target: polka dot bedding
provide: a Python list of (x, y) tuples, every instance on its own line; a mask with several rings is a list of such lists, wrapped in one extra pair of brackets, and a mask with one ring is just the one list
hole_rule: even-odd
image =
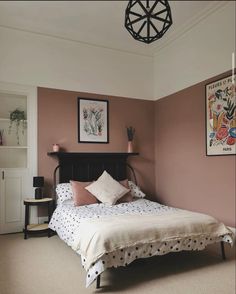
[[(102, 203), (98, 204), (93, 204), (85, 206), (75, 207), (72, 200), (66, 200), (61, 204), (59, 204), (54, 212), (49, 225), (51, 229), (57, 232), (58, 236), (71, 247), (74, 241), (74, 236), (78, 231), (78, 226), (83, 219), (98, 218), (105, 216), (128, 214), (155, 214), (160, 215), (178, 209), (159, 204), (142, 198), (136, 198), (134, 201), (111, 206)], [(159, 242), (137, 246), (130, 247), (114, 251), (104, 255), (91, 266), (87, 272), (86, 283), (86, 287), (90, 286), (95, 280), (99, 274), (111, 267), (126, 266), (136, 259), (141, 258), (146, 258), (157, 255), (163, 255), (172, 252), (177, 252), (183, 250), (202, 250), (209, 244), (222, 241), (232, 243), (231, 237), (227, 235), (215, 238), (210, 236), (202, 238), (183, 238), (179, 240), (166, 242)], [(86, 259), (81, 254), (81, 260), (83, 267), (86, 261)], [(80, 254), (79, 249), (76, 253)]]
[(65, 201), (72, 199), (73, 196), (72, 187), (70, 183), (60, 183), (62, 184), (58, 184), (56, 188), (57, 198), (57, 204), (61, 204)]
[(130, 192), (133, 197), (140, 198), (144, 198), (146, 196), (136, 184), (131, 181), (128, 181), (129, 189), (130, 187)]

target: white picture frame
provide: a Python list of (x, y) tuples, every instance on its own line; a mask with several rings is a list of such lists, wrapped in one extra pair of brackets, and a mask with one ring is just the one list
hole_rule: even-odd
[(206, 85), (206, 96), (205, 100), (206, 106), (206, 156), (219, 155), (236, 155), (236, 111), (235, 88), (235, 75), (230, 75), (210, 83)]

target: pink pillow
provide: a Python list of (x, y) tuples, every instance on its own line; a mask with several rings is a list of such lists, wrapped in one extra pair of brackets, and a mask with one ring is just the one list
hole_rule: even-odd
[[(130, 191), (127, 193), (116, 202), (118, 203), (131, 202), (133, 200), (133, 196), (131, 195)], [(120, 181), (118, 182), (126, 188), (130, 190), (128, 182), (128, 179), (124, 179), (126, 180)]]
[(93, 182), (86, 182), (70, 181), (72, 188), (74, 204), (76, 206), (80, 206), (92, 204), (98, 203), (98, 200), (88, 191), (84, 188), (86, 187), (92, 183)]

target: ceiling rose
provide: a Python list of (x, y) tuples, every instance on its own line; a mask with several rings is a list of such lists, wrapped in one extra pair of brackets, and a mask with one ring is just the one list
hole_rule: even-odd
[(169, 4), (167, 0), (157, 1), (153, 1), (145, 0), (147, 1), (135, 0), (130, 0), (125, 11), (125, 26), (134, 39), (148, 44), (161, 38), (169, 28), (172, 24), (172, 20), (171, 11)]

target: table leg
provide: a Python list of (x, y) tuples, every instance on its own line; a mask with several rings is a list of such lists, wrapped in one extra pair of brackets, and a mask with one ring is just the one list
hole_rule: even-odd
[(225, 260), (226, 260), (226, 258), (224, 246), (224, 242), (222, 240), (221, 243), (221, 247), (222, 259)]
[(99, 289), (100, 287), (100, 285), (101, 275), (98, 275), (96, 281), (96, 289)]
[[(51, 202), (48, 202), (48, 224), (49, 224), (51, 217)], [(51, 231), (48, 227), (48, 238), (51, 237)]]
[(25, 222), (24, 235), (24, 239), (27, 239), (28, 238), (27, 233), (27, 227), (29, 223), (29, 205), (26, 204), (25, 209)]

